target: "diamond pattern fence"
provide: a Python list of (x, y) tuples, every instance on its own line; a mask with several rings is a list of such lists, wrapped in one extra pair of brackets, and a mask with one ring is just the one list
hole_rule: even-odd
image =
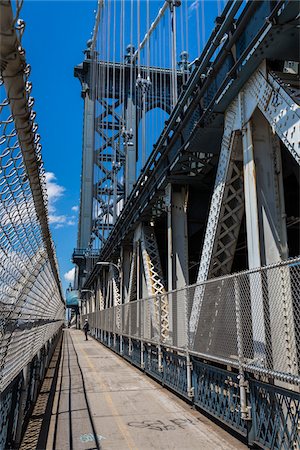
[(30, 67), (26, 62), (22, 41), (25, 24), (19, 17), (22, 3), (18, 1), (13, 4), (14, 13), (11, 2), (4, 0), (1, 4), (0, 25), (0, 54), (1, 66), (0, 89), (0, 392), (4, 390), (13, 379), (55, 333), (61, 327), (64, 315), (64, 307), (54, 247), (51, 239), (48, 222), (45, 172), (42, 160), (40, 138), (35, 121), (36, 114), (33, 109), (34, 99), (31, 95), (32, 85), (29, 79)]
[[(209, 280), (203, 283), (149, 298), (130, 302), (117, 307), (90, 314), (90, 321), (96, 315), (101, 328), (109, 332), (117, 332), (115, 309), (121, 307), (121, 329), (124, 336), (179, 350), (187, 350), (193, 354), (209, 360), (232, 365), (248, 372), (261, 375), (270, 379), (276, 379), (297, 385), (300, 381), (299, 371), (300, 357), (300, 257), (276, 264)], [(155, 302), (168, 300), (169, 318), (169, 333), (165, 338), (152, 319)], [(193, 301), (201, 289), (201, 301), (197, 329), (193, 334), (188, 330)]]

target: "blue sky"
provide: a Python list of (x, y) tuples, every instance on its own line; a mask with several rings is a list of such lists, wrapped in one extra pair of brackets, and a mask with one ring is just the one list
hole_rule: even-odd
[[(79, 81), (73, 77), (73, 68), (83, 60), (87, 40), (91, 37), (97, 5), (97, 1), (49, 1), (25, 0), (20, 17), (26, 21), (26, 27), (23, 39), (23, 45), (26, 51), (27, 62), (32, 65), (31, 80), (33, 84), (32, 94), (35, 99), (35, 108), (43, 149), (42, 153), (47, 174), (50, 224), (59, 262), (61, 276), (64, 289), (68, 286), (69, 277), (65, 276), (72, 268), (71, 257), (73, 249), (76, 245), (80, 184), (83, 102), (80, 95), (81, 90)], [(201, 31), (201, 48), (204, 36), (208, 37), (214, 18), (225, 2), (205, 1), (205, 29)], [(197, 1), (185, 0), (189, 9), (189, 33), (196, 49), (195, 34)], [(163, 3), (163, 0), (151, 1), (151, 21)]]
[(35, 99), (35, 109), (43, 146), (42, 153), (45, 167), (47, 174), (50, 201), (49, 210), (52, 234), (56, 247), (62, 281), (65, 289), (68, 283), (63, 276), (72, 268), (71, 257), (73, 249), (76, 245), (77, 233), (77, 225), (80, 184), (82, 129), (82, 110), (83, 102), (80, 95), (81, 90), (79, 81), (73, 77), (73, 67), (83, 61), (83, 51), (90, 36), (94, 23), (94, 11), (98, 3), (90, 1), (33, 1), (25, 0), (20, 17), (26, 21), (26, 27), (23, 39), (27, 62), (31, 64), (31, 80), (33, 84), (32, 94)]

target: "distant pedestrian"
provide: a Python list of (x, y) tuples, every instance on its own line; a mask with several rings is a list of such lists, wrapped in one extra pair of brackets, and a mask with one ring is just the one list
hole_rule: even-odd
[(89, 324), (88, 319), (86, 318), (83, 326), (83, 330), (85, 334), (86, 340), (88, 340)]

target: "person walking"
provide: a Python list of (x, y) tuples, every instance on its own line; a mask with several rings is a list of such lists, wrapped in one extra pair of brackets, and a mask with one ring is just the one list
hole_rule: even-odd
[(88, 340), (89, 324), (88, 319), (86, 318), (83, 326), (83, 330), (85, 334), (86, 340)]

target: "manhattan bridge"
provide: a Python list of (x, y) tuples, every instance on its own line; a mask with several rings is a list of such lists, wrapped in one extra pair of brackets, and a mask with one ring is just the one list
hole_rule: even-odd
[[(300, 448), (300, 163), (299, 2), (287, 0), (262, 1), (146, 0), (98, 0), (95, 22), (82, 59), (74, 68), (83, 104), (82, 164), (78, 235), (72, 258), (75, 268), (75, 281), (64, 296), (49, 223), (46, 182), (30, 75), (31, 68), (23, 46), (24, 25), (21, 0), (0, 0), (0, 449), (203, 449), (253, 448), (295, 450)], [(88, 323), (87, 342), (81, 329)], [(213, 11), (214, 20), (210, 27), (208, 16)]]

